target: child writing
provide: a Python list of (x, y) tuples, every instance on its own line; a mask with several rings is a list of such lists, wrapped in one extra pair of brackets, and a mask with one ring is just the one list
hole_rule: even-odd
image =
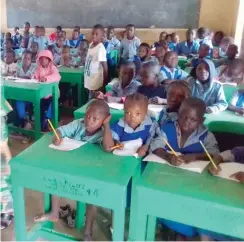
[[(152, 140), (150, 148), (153, 153), (158, 156), (167, 161), (171, 164), (175, 166), (179, 166), (184, 163), (188, 163), (193, 162), (199, 160), (204, 160), (208, 161), (209, 159), (201, 145), (199, 141), (203, 143), (211, 156), (218, 155), (219, 151), (217, 142), (213, 134), (206, 129), (203, 125), (204, 119), (204, 115), (206, 111), (206, 105), (202, 100), (198, 98), (191, 97), (184, 100), (181, 105), (179, 111), (178, 120), (174, 122), (167, 123), (160, 127), (162, 134)], [(159, 221), (171, 229), (185, 236), (194, 236), (196, 233), (196, 229), (190, 226), (163, 219)], [(162, 136), (165, 136), (169, 143), (176, 152), (180, 152), (182, 155), (176, 156), (166, 151), (170, 151), (169, 147), (163, 142)]]
[(32, 42), (30, 46), (30, 51), (32, 54), (32, 63), (36, 63), (37, 58), (39, 50), (39, 46), (37, 42)]
[(105, 95), (101, 92), (97, 92), (96, 95), (97, 98), (115, 102), (124, 102), (125, 98), (130, 95), (136, 92), (138, 88), (141, 84), (137, 81), (134, 79), (136, 70), (135, 69), (135, 64), (132, 62), (128, 61), (121, 64), (119, 72), (119, 80), (113, 86), (111, 92)]
[(137, 92), (142, 94), (146, 96), (149, 100), (150, 103), (161, 104), (166, 103), (166, 92), (164, 87), (160, 85), (159, 76), (160, 68), (156, 63), (152, 62), (148, 62), (144, 64), (143, 65), (140, 71), (140, 73), (141, 81), (142, 85), (138, 87), (138, 88)]
[(109, 127), (110, 125), (104, 126), (104, 135), (103, 146), (106, 151), (111, 152), (111, 148), (119, 144), (123, 146), (122, 142), (126, 141), (135, 140), (141, 137), (143, 144), (137, 151), (138, 155), (141, 157), (145, 156), (148, 151), (150, 142), (154, 135), (157, 125), (147, 114), (148, 110), (148, 101), (147, 97), (139, 93), (135, 93), (128, 96), (125, 101), (124, 108), (124, 118), (122, 118), (118, 121), (114, 123)]
[[(22, 60), (21, 65), (17, 67), (16, 76), (22, 78), (27, 79), (31, 79), (34, 74), (36, 68), (36, 64), (32, 63), (32, 54), (30, 51), (26, 50), (23, 54), (22, 56)], [(16, 106), (16, 110), (18, 115), (17, 126), (23, 127), (27, 129), (29, 127), (31, 127), (31, 125), (26, 119), (26, 108), (30, 103), (22, 101), (18, 101), (18, 99), (15, 104)]]
[(161, 67), (161, 72), (163, 81), (164, 80), (185, 80), (189, 75), (189, 74), (177, 67), (178, 63), (178, 56), (176, 52), (170, 51), (165, 54), (164, 62), (164, 66)]
[[(53, 57), (52, 53), (48, 50), (44, 50), (39, 52), (37, 60), (37, 66), (36, 70), (34, 74), (34, 78), (35, 78), (41, 82), (46, 83), (55, 82), (59, 82), (61, 78), (61, 77), (56, 66), (54, 65), (53, 61)], [(49, 95), (48, 96), (42, 99), (41, 102), (41, 112), (42, 130), (48, 129), (47, 128), (47, 119), (51, 119), (51, 105), (52, 97), (53, 96)]]
[(121, 62), (128, 60), (134, 61), (133, 60), (135, 55), (136, 56), (138, 53), (139, 47), (141, 43), (140, 39), (139, 38), (135, 36), (135, 26), (131, 24), (130, 24), (126, 26), (126, 38), (122, 39), (120, 47), (120, 50)]
[(208, 45), (206, 44), (202, 44), (199, 49), (198, 54), (198, 58), (194, 58), (192, 59), (191, 66), (194, 68), (203, 60), (209, 56), (209, 53), (210, 49)]
[(103, 26), (98, 24), (93, 27), (92, 32), (92, 42), (89, 47), (88, 51), (85, 65), (84, 80), (84, 85), (89, 91), (89, 98), (91, 99), (94, 93), (94, 91), (103, 90), (104, 90), (107, 83), (108, 75), (108, 71), (106, 55), (106, 51), (104, 46), (102, 42), (102, 40), (104, 33), (104, 28)]
[(13, 50), (8, 50), (6, 53), (6, 58), (5, 63), (2, 63), (3, 66), (3, 70), (2, 74), (6, 76), (15, 76), (16, 74), (17, 64), (15, 62), (15, 51)]
[(178, 117), (178, 111), (182, 102), (187, 98), (191, 96), (191, 90), (189, 84), (185, 81), (174, 81), (169, 84), (169, 85), (167, 89), (167, 107), (163, 109), (160, 113), (158, 121), (160, 127), (166, 123), (176, 121)]
[(171, 41), (167, 44), (169, 44), (170, 51), (177, 51), (177, 46), (179, 42), (180, 39), (178, 34), (176, 33), (172, 33), (171, 36)]
[(200, 97), (205, 103), (207, 107), (206, 110), (207, 113), (214, 113), (223, 111), (227, 109), (228, 105), (226, 101), (225, 96), (222, 85), (214, 80), (216, 76), (216, 72), (214, 64), (211, 60), (207, 59), (206, 59), (201, 62), (197, 66), (192, 72), (192, 76), (188, 80), (191, 87), (193, 97)]
[(76, 48), (79, 46), (81, 39), (80, 41), (79, 34), (80, 34), (78, 30), (76, 29), (74, 29), (72, 34), (72, 38), (69, 42), (71, 48)]
[[(62, 142), (63, 138), (67, 137), (73, 139), (90, 143), (100, 143), (105, 135), (106, 129), (109, 124), (110, 115), (109, 111), (109, 106), (105, 102), (101, 100), (97, 100), (92, 102), (88, 105), (84, 119), (76, 120), (66, 125), (62, 126), (57, 129), (57, 133), (59, 137), (59, 141), (56, 136), (53, 136), (53, 144), (59, 146)], [(92, 241), (92, 230), (96, 215), (97, 208), (95, 206), (87, 204), (86, 211), (86, 217), (84, 233), (84, 241)], [(35, 222), (40, 222), (48, 220), (57, 221), (59, 217), (59, 198), (54, 196), (53, 195), (52, 202), (52, 211), (47, 214), (42, 214), (38, 215), (34, 218)], [(104, 125), (104, 129), (102, 128)]]
[(184, 41), (178, 44), (176, 50), (179, 56), (180, 55), (186, 56), (188, 57), (193, 54), (197, 54), (200, 46), (198, 41), (196, 40), (195, 39), (196, 34), (194, 30), (192, 29), (188, 29), (186, 33), (186, 41)]

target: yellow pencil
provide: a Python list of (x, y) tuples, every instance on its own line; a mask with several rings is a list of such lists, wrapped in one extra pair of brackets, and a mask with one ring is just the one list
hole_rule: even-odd
[(118, 148), (121, 148), (122, 146), (123, 145), (119, 144), (118, 145), (111, 147), (111, 150)]
[(212, 164), (216, 170), (218, 169), (211, 156), (202, 142), (201, 140), (200, 143), (208, 157)]
[(178, 157), (177, 153), (174, 151), (174, 150), (165, 138), (163, 138), (163, 139), (166, 144), (170, 149), (174, 155)]
[(50, 120), (48, 118), (48, 122), (55, 135), (60, 142), (60, 139), (57, 133), (52, 124)]

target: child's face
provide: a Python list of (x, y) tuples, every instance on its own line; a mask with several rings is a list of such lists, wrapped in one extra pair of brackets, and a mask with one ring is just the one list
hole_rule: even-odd
[(229, 45), (229, 47), (228, 47), (226, 55), (227, 55), (228, 59), (235, 59), (235, 58), (238, 53), (238, 51), (237, 46), (233, 45)]
[(90, 133), (94, 133), (99, 129), (100, 129), (103, 124), (104, 118), (105, 117), (102, 117), (101, 113), (98, 109), (97, 107), (89, 107), (86, 112), (84, 120), (84, 122), (86, 130), (87, 131)]
[(30, 49), (32, 53), (37, 53), (38, 52), (38, 48), (36, 43), (32, 43)]
[(29, 32), (30, 26), (27, 24), (24, 25), (24, 30), (25, 32)]
[(103, 31), (100, 29), (92, 29), (92, 42), (95, 43), (100, 43), (102, 40), (104, 35), (104, 31)]
[(130, 127), (133, 129), (135, 129), (140, 126), (140, 125), (143, 121), (145, 118), (147, 114), (147, 107), (143, 106), (140, 102), (136, 101), (129, 101), (125, 103), (124, 110), (124, 119), (125, 121), (128, 125)]
[(13, 63), (15, 59), (13, 53), (7, 52), (6, 55), (6, 63), (8, 64), (12, 64)]
[(80, 44), (79, 48), (80, 52), (84, 53), (85, 52), (88, 50), (88, 44), (84, 41), (83, 40)]
[(5, 39), (7, 39), (11, 38), (11, 32), (10, 34), (9, 32), (5, 34)]
[(21, 47), (24, 48), (25, 48), (25, 39), (23, 38), (21, 42)]
[(194, 32), (192, 31), (187, 31), (186, 33), (186, 37), (187, 41), (192, 42), (194, 39)]
[(223, 38), (222, 34), (218, 33), (214, 36), (215, 43), (219, 45), (220, 45), (221, 42)]
[(114, 36), (114, 29), (108, 29), (107, 32), (107, 39), (111, 40)]
[(12, 48), (12, 44), (11, 41), (6, 41), (6, 49), (11, 49)]
[(69, 48), (64, 48), (62, 52), (63, 59), (64, 58), (69, 58), (70, 54), (70, 52)]
[(171, 85), (173, 86), (169, 86), (167, 94), (167, 106), (170, 111), (178, 111), (181, 104), (188, 96), (188, 94), (185, 88), (181, 86), (177, 85)]
[(178, 121), (180, 128), (181, 132), (185, 133), (190, 134), (194, 131), (198, 129), (202, 124), (204, 120), (204, 118), (203, 117), (199, 117), (199, 115), (196, 109), (194, 108), (192, 108), (187, 105), (182, 105), (180, 108), (179, 112)]
[(40, 62), (40, 63), (43, 68), (47, 68), (51, 60), (47, 57), (42, 56), (42, 58), (41, 56), (39, 60)]
[(160, 32), (159, 41), (161, 41), (166, 39), (166, 37), (167, 33), (166, 32), (162, 32), (161, 34)]
[(32, 61), (32, 58), (31, 54), (24, 54), (22, 58), (22, 62), (24, 66), (30, 66)]
[(200, 82), (204, 82), (208, 80), (210, 76), (209, 68), (207, 64), (206, 63), (202, 63), (198, 65), (196, 70), (196, 74), (197, 78)]
[(41, 35), (41, 33), (40, 28), (35, 28), (35, 35), (36, 37), (40, 37)]
[(135, 28), (133, 27), (127, 27), (126, 30), (126, 34), (128, 38), (133, 38), (135, 34)]
[(40, 30), (40, 34), (41, 36), (45, 36), (45, 29), (43, 28), (41, 29)]
[(177, 54), (173, 53), (169, 54), (165, 59), (165, 65), (169, 68), (175, 68), (178, 64), (178, 58)]
[(157, 48), (156, 46), (155, 54), (157, 58), (163, 58), (166, 52), (164, 47), (162, 46), (158, 46)]
[(74, 31), (73, 34), (73, 39), (76, 40), (79, 38), (79, 32), (78, 31)]
[(167, 42), (171, 42), (172, 40), (171, 36), (169, 34), (166, 39)]
[(199, 53), (198, 51), (199, 54), (199, 58), (203, 58), (209, 55), (209, 48), (206, 46), (202, 45), (199, 49)]
[(139, 49), (139, 56), (140, 58), (144, 58), (148, 56), (149, 52), (148, 48), (147, 48), (144, 46), (140, 46)]
[(57, 41), (57, 46), (60, 48), (62, 48), (64, 44), (64, 38), (58, 38)]
[(122, 65), (120, 68), (119, 75), (121, 81), (124, 87), (128, 85), (132, 80), (134, 76), (134, 72), (132, 68), (131, 67)]
[(179, 43), (179, 38), (180, 40), (179, 35), (175, 34), (176, 35), (172, 35), (172, 42), (175, 43)]
[(19, 29), (16, 29), (15, 27), (14, 31), (17, 36), (19, 33)]
[(152, 72), (151, 72), (149, 68), (143, 67), (142, 67), (140, 71), (141, 81), (144, 87), (145, 86), (153, 86), (157, 83), (157, 79), (156, 75)]

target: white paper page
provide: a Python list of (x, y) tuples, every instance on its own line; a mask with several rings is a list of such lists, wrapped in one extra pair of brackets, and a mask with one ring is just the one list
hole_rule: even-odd
[(57, 146), (53, 144), (50, 144), (49, 147), (50, 148), (58, 150), (66, 151), (70, 151), (78, 148), (87, 143), (88, 142), (79, 141), (65, 137), (62, 142), (61, 145)]
[(178, 56), (178, 59), (181, 60), (187, 60), (187, 57), (185, 56)]
[(23, 79), (19, 78), (17, 79), (13, 82), (20, 83), (39, 83), (38, 80), (34, 79)]
[(244, 164), (242, 164), (234, 162), (228, 162), (226, 163), (222, 163), (219, 165), (221, 169), (221, 170), (217, 176), (222, 178), (231, 180), (235, 181), (239, 181), (234, 178), (229, 177), (235, 173), (240, 172), (244, 172)]
[(108, 103), (108, 106), (113, 109), (122, 110), (124, 109), (124, 104), (120, 103)]
[[(175, 167), (191, 171), (199, 173), (203, 173), (201, 172), (206, 168), (209, 163), (209, 161), (195, 161), (187, 164), (183, 164), (179, 166), (173, 166)], [(174, 165), (172, 165), (165, 160), (161, 158), (154, 154), (149, 154), (149, 155), (145, 157), (143, 161), (154, 162), (158, 163), (165, 164), (172, 166)]]
[(153, 117), (157, 120), (158, 120), (160, 113), (164, 108), (166, 105), (161, 105), (149, 104), (148, 109), (148, 116)]
[(140, 138), (135, 140), (123, 142), (124, 146), (124, 148), (122, 149), (115, 149), (113, 152), (113, 154), (120, 156), (135, 156), (136, 158), (138, 157), (137, 152), (137, 151), (142, 145), (142, 139)]

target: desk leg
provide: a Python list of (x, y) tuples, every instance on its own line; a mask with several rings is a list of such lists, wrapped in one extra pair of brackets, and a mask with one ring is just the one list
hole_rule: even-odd
[(36, 97), (36, 99), (34, 103), (33, 102), (34, 107), (34, 111), (35, 125), (35, 140), (38, 140), (41, 136), (41, 120), (40, 115), (41, 117), (40, 104), (40, 98), (38, 94)]
[(146, 235), (147, 224), (147, 220), (148, 216), (144, 213), (143, 214), (143, 210), (138, 207), (137, 219), (136, 223), (135, 238), (132, 238), (136, 241), (145, 241)]
[(54, 128), (58, 128), (58, 88), (56, 84), (54, 87), (53, 85), (53, 90), (52, 105), (52, 120), (54, 127)]
[(146, 241), (154, 241), (155, 239), (156, 228), (156, 224), (157, 218), (154, 216), (148, 216), (147, 227), (146, 237)]
[(124, 241), (124, 235), (125, 217), (125, 205), (124, 207), (122, 203), (120, 207), (119, 205), (115, 210), (114, 208), (113, 215), (113, 241)]
[(77, 102), (78, 106), (79, 109), (82, 105), (82, 86), (81, 82), (77, 84), (78, 92), (77, 91), (78, 97), (77, 101), (78, 99), (78, 104)]
[(14, 223), (15, 227), (15, 231), (16, 241), (25, 241), (27, 240), (26, 225), (25, 207), (25, 203), (24, 188), (19, 186), (18, 185), (13, 183), (12, 189), (13, 199), (14, 210), (15, 216)]
[(80, 230), (83, 226), (84, 224), (84, 218), (85, 214), (86, 204), (82, 203), (84, 202), (77, 201), (76, 212), (76, 229)]
[(44, 212), (46, 213), (50, 212), (52, 208), (51, 203), (52, 205), (52, 195), (50, 194), (45, 193), (43, 194), (44, 198)]

